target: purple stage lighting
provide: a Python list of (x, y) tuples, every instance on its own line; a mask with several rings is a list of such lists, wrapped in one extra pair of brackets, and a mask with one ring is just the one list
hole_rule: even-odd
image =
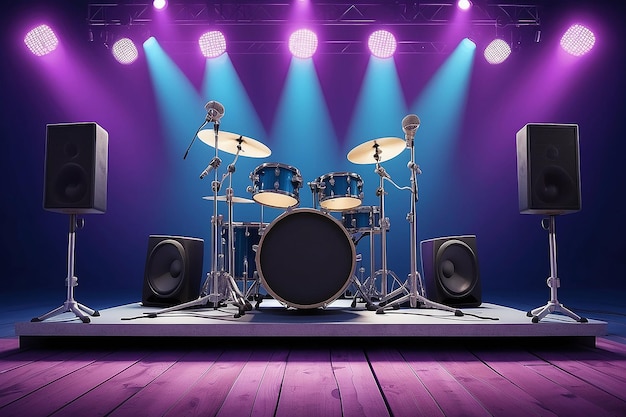
[(507, 42), (501, 39), (495, 39), (487, 45), (484, 51), (484, 56), (487, 61), (491, 64), (499, 64), (505, 61), (511, 53), (511, 49)]
[(457, 5), (458, 8), (464, 11), (469, 10), (472, 5), (472, 2), (469, 0), (458, 0)]
[(128, 38), (121, 38), (114, 43), (112, 47), (112, 53), (115, 58), (119, 63), (127, 65), (132, 63), (136, 61), (138, 57), (138, 50), (136, 46), (132, 40)]
[(215, 58), (225, 53), (226, 49), (226, 41), (224, 36), (222, 32), (218, 31), (210, 31), (205, 33), (200, 37), (199, 42), (200, 49), (204, 57), (209, 58)]
[(153, 3), (153, 7), (157, 10), (161, 10), (165, 9), (167, 5), (167, 1), (165, 0), (154, 0)]
[(392, 57), (395, 52), (397, 47), (397, 43), (394, 35), (389, 32), (385, 30), (377, 30), (370, 35), (368, 39), (368, 46), (372, 54), (377, 57), (385, 59), (386, 58)]
[(289, 38), (289, 49), (294, 57), (306, 59), (312, 57), (317, 50), (318, 42), (317, 35), (313, 31), (306, 29), (299, 29), (291, 34)]
[(49, 26), (42, 24), (30, 30), (26, 35), (24, 39), (25, 44), (34, 55), (41, 56), (46, 55), (53, 51), (57, 48), (59, 42), (53, 31)]
[(595, 37), (592, 31), (583, 25), (575, 24), (570, 27), (563, 35), (560, 41), (561, 47), (568, 53), (575, 56), (580, 56), (585, 54), (591, 50), (595, 43)]

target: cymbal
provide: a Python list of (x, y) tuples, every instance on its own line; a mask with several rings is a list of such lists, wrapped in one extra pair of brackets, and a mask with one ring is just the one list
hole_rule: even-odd
[[(235, 203), (255, 203), (255, 201), (251, 199), (244, 198), (242, 197), (232, 196), (232, 202)], [(217, 201), (227, 201), (226, 196), (220, 195), (222, 196), (217, 196)], [(206, 200), (213, 201), (215, 200), (214, 196), (203, 196), (205, 197), (201, 197)]]
[(395, 137), (384, 137), (382, 138), (374, 139), (357, 146), (350, 151), (347, 156), (348, 160), (354, 163), (361, 164), (369, 164), (386, 161), (392, 159), (400, 154), (406, 147), (406, 143), (403, 139)]
[[(239, 145), (241, 148), (239, 155), (246, 157), (259, 158), (263, 158), (271, 155), (271, 150), (266, 146), (257, 140), (241, 135), (229, 132), (219, 131), (218, 134), (218, 149), (231, 154), (237, 154)], [(214, 147), (215, 143), (215, 134), (213, 129), (204, 129), (199, 131), (198, 136), (202, 142)]]

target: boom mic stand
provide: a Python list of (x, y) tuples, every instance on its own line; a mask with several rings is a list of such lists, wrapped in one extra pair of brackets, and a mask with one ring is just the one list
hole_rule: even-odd
[[(234, 299), (234, 303), (238, 308), (238, 312), (233, 317), (238, 318), (245, 314), (245, 310), (251, 310), (251, 305), (246, 301), (237, 286), (231, 274), (219, 268), (220, 226), (221, 222), (218, 213), (218, 194), (221, 187), (221, 183), (218, 177), (218, 168), (221, 163), (218, 153), (218, 142), (219, 120), (214, 120), (214, 143), (215, 155), (206, 169), (201, 173), (200, 178), (204, 178), (212, 170), (214, 174), (214, 179), (212, 183), (213, 199), (212, 234), (212, 269), (208, 274), (202, 288), (200, 297), (195, 300), (149, 313), (144, 313), (147, 317), (154, 318), (161, 314), (173, 311), (181, 310), (189, 307), (206, 305), (209, 301), (216, 310), (225, 295), (219, 292), (219, 283), (221, 277), (226, 277), (230, 289)], [(232, 211), (232, 188), (227, 188), (227, 201), (229, 205), (229, 237), (232, 246), (232, 222), (230, 218)], [(227, 175), (231, 175), (234, 170), (234, 162), (229, 166)], [(208, 288), (212, 281), (212, 288), (210, 294)], [(234, 161), (236, 162), (239, 153), (238, 151)], [(229, 259), (232, 260), (232, 253)]]
[[(410, 256), (410, 266), (411, 270), (408, 281), (409, 289), (408, 293), (390, 304), (384, 305), (380, 307), (376, 310), (376, 314), (384, 314), (386, 309), (397, 309), (403, 303), (409, 301), (411, 308), (417, 308), (419, 303), (429, 307), (454, 312), (455, 316), (464, 316), (462, 311), (427, 299), (423, 294), (423, 285), (421, 277), (417, 269), (417, 258), (416, 254), (417, 242), (416, 211), (416, 203), (418, 199), (417, 174), (421, 174), (420, 168), (414, 161), (414, 141), (410, 140), (407, 146), (410, 150), (410, 161), (407, 165), (411, 172), (411, 198), (410, 211), (407, 215), (407, 219), (411, 225), (410, 234)], [(402, 287), (393, 292), (406, 291), (406, 288)], [(391, 292), (390, 297), (396, 296)]]

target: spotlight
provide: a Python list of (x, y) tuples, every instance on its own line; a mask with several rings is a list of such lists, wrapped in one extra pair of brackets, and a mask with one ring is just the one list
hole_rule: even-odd
[(47, 55), (56, 49), (59, 42), (53, 30), (49, 26), (42, 24), (30, 30), (26, 35), (24, 39), (25, 44), (34, 55), (39, 56)]
[(154, 0), (153, 3), (153, 7), (157, 10), (164, 10), (167, 6), (167, 0)]
[(116, 60), (120, 63), (126, 65), (130, 64), (136, 61), (138, 57), (138, 52), (137, 48), (132, 40), (128, 38), (121, 38), (114, 43), (112, 47), (112, 53)]
[(495, 39), (488, 44), (484, 51), (484, 56), (487, 61), (491, 64), (499, 64), (505, 61), (511, 53), (511, 49), (508, 43), (501, 39)]
[(385, 59), (393, 56), (395, 52), (397, 47), (397, 43), (394, 35), (389, 32), (385, 30), (377, 30), (370, 35), (368, 39), (368, 46), (372, 54), (377, 57)]
[(583, 25), (575, 24), (570, 27), (563, 35), (560, 41), (560, 44), (563, 50), (572, 55), (577, 56), (584, 55), (592, 49), (595, 43), (595, 37), (592, 31)]
[(289, 49), (294, 57), (306, 59), (312, 57), (316, 51), (318, 44), (318, 39), (316, 34), (310, 30), (306, 29), (299, 29), (291, 34), (289, 38)]
[(215, 58), (225, 53), (226, 49), (226, 41), (224, 36), (222, 32), (218, 31), (210, 31), (205, 33), (200, 37), (199, 42), (200, 49), (203, 55), (207, 58)]
[(458, 0), (457, 5), (458, 8), (464, 11), (468, 10), (471, 8), (472, 4), (473, 3), (469, 0)]

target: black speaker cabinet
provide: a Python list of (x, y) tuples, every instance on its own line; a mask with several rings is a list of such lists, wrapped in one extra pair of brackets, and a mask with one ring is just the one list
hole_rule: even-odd
[(106, 212), (107, 194), (108, 154), (108, 133), (96, 123), (73, 123), (69, 124), (48, 124), (45, 149), (44, 188), (44, 198), (43, 205), (46, 210), (71, 214), (94, 213), (102, 213)]
[(421, 256), (425, 294), (426, 298), (432, 301), (451, 306), (477, 307), (481, 305), (482, 299), (480, 278), (476, 244), (476, 237), (472, 234), (463, 236), (443, 237), (421, 241)]
[(519, 208), (521, 214), (544, 214), (548, 215), (569, 213), (581, 210), (581, 197), (578, 126), (574, 124), (527, 124), (516, 133), (518, 180)]
[(199, 298), (202, 275), (204, 248), (204, 241), (198, 238), (157, 235), (149, 235), (142, 296), (142, 304), (146, 306), (171, 306), (194, 300)]

